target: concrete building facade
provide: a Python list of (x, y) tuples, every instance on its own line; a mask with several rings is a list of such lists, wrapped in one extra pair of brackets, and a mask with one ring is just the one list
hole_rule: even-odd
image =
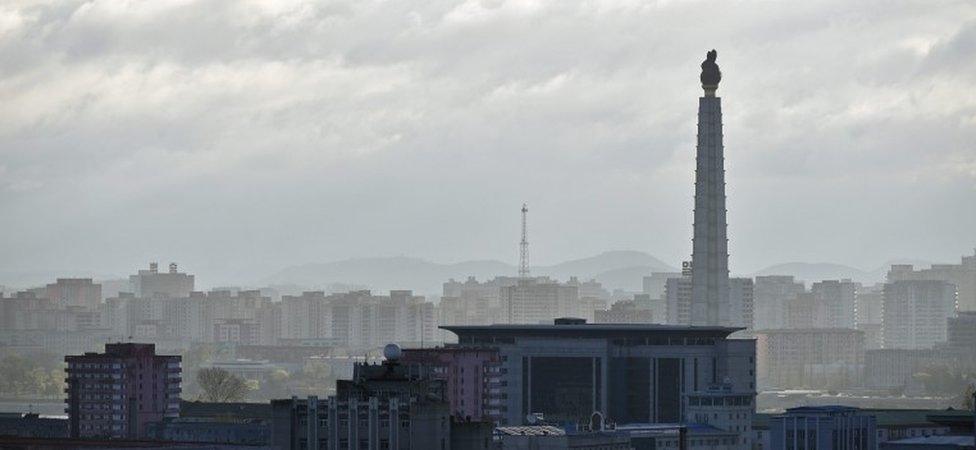
[(558, 321), (553, 325), (444, 326), (458, 335), (459, 348), (496, 348), (501, 360), (497, 385), (502, 395), (493, 414), (498, 414), (500, 425), (521, 425), (529, 415), (541, 415), (548, 421), (559, 423), (576, 423), (590, 418), (596, 411), (614, 423), (680, 423), (689, 411), (687, 396), (707, 393), (710, 387), (722, 383), (728, 385), (727, 396), (748, 398), (753, 405), (755, 394), (755, 341), (728, 339), (739, 328), (654, 325), (590, 324), (568, 319)]
[(65, 357), (66, 369), (67, 397), (65, 401), (69, 420), (70, 433), (72, 437), (97, 437), (130, 438), (143, 437), (148, 423), (161, 421), (165, 418), (178, 417), (180, 408), (181, 378), (180, 356), (155, 355), (155, 344), (116, 343), (106, 344), (104, 353), (87, 353), (83, 355), (70, 355)]

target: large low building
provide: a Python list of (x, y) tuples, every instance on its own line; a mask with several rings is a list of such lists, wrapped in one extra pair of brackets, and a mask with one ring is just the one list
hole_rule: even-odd
[(757, 332), (758, 381), (762, 389), (775, 388), (787, 389), (796, 388), (834, 388), (849, 387), (858, 384), (864, 369), (864, 333), (860, 330), (836, 328), (806, 328), (799, 329), (761, 330)]
[[(576, 423), (589, 419), (596, 411), (613, 423), (682, 423), (690, 411), (689, 399), (708, 395), (710, 407), (716, 401), (744, 404), (749, 417), (742, 418), (747, 424), (754, 409), (755, 387), (755, 340), (728, 339), (730, 334), (741, 329), (728, 327), (625, 324), (588, 324), (579, 319), (559, 319), (552, 325), (444, 326), (457, 335), (460, 348), (492, 348), (497, 350), (500, 360), (498, 379), (491, 387), (499, 388), (501, 395), (492, 410), (501, 425), (524, 425), (527, 416), (540, 416), (553, 423)], [(715, 385), (724, 385), (723, 392), (714, 392)], [(748, 440), (748, 433), (742, 431), (744, 439)]]
[(770, 450), (877, 450), (876, 419), (873, 415), (864, 413), (856, 408), (841, 406), (820, 406), (818, 407), (801, 407), (788, 409), (786, 414), (775, 416), (770, 420)]

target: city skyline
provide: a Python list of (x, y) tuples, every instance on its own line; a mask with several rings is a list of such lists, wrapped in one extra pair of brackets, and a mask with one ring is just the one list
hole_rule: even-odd
[[(129, 5), (97, 3), (9, 6), (1, 11), (5, 131), (0, 137), (0, 208), (9, 213), (0, 238), (0, 253), (8, 255), (0, 270), (81, 270), (122, 275), (150, 260), (175, 261), (217, 284), (241, 283), (298, 262), (324, 262), (356, 257), (406, 255), (442, 262), (482, 259), (517, 262), (518, 204), (532, 204), (532, 260), (547, 264), (616, 249), (642, 250), (674, 265), (690, 257), (689, 203), (693, 190), (694, 85), (683, 81), (695, 76), (702, 51), (717, 46), (733, 76), (723, 80), (728, 146), (730, 233), (736, 235), (729, 268), (738, 275), (787, 261), (834, 262), (868, 269), (903, 257), (950, 263), (973, 247), (976, 204), (972, 75), (975, 9), (964, 1), (881, 8), (837, 2), (745, 8), (722, 4), (584, 5), (571, 3), (403, 5), (387, 10), (369, 2), (330, 8), (301, 5), (266, 9), (229, 5)], [(703, 7), (728, 21), (706, 28), (691, 21)], [(232, 17), (213, 34), (205, 12)]]

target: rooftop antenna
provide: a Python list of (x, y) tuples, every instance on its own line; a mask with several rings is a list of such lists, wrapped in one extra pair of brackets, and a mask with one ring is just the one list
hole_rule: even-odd
[(528, 256), (527, 225), (527, 213), (528, 211), (527, 204), (523, 203), (521, 210), (521, 232), (520, 253), (519, 268), (518, 275), (520, 279), (526, 279), (530, 276)]

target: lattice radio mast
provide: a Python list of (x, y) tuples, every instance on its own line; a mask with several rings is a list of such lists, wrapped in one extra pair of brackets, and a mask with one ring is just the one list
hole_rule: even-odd
[(529, 278), (530, 274), (529, 267), (528, 251), (527, 228), (527, 215), (528, 209), (526, 204), (523, 204), (521, 209), (522, 219), (519, 267), (518, 277), (524, 279)]

